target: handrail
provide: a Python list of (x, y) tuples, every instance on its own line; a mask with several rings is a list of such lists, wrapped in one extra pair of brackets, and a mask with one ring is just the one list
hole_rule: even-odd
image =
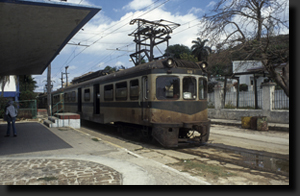
[[(53, 110), (51, 111), (57, 111), (54, 113), (54, 117), (56, 113), (57, 114), (62, 111), (64, 111), (64, 99), (62, 99), (62, 100), (58, 102), (53, 106)], [(59, 106), (61, 104), (62, 106), (59, 110)], [(58, 126), (58, 121), (56, 121), (57, 123), (57, 128)], [(64, 120), (63, 122), (63, 127), (64, 125)], [(55, 109), (57, 110), (54, 110)]]

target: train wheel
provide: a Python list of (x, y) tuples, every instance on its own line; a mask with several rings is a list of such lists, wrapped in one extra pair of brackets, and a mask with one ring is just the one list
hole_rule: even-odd
[(153, 139), (150, 128), (148, 127), (143, 127), (139, 132), (139, 137), (142, 142), (151, 142)]

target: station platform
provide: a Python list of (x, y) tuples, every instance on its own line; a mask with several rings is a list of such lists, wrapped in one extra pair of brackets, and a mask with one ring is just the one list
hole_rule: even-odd
[(7, 125), (3, 122), (0, 125), (0, 185), (168, 185), (209, 185), (209, 183), (196, 177), (183, 173), (154, 160), (142, 157), (135, 153), (126, 149), (95, 137), (77, 129), (64, 127), (49, 128), (39, 122), (16, 122), (17, 137), (5, 137)]

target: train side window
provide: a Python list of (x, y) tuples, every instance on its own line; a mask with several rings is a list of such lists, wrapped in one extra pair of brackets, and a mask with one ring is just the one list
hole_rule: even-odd
[(113, 84), (109, 85), (104, 86), (104, 100), (107, 101), (113, 101)]
[(208, 88), (207, 84), (207, 80), (204, 78), (199, 78), (199, 98), (200, 100), (207, 99)]
[(74, 91), (72, 91), (71, 96), (71, 101), (74, 102), (76, 101), (76, 92)]
[(179, 99), (180, 95), (180, 80), (178, 77), (172, 76), (160, 76), (162, 77), (157, 77), (156, 82), (156, 93), (157, 99), (161, 100), (168, 99), (175, 99), (175, 100)]
[(85, 89), (84, 92), (84, 101), (90, 101), (90, 89)]
[(72, 93), (70, 91), (68, 94), (68, 101), (71, 102), (72, 102)]
[(189, 100), (195, 100), (197, 96), (197, 83), (195, 78), (193, 77), (184, 77), (183, 80), (183, 98)]
[(66, 93), (64, 93), (64, 102), (68, 102), (68, 94)]
[(122, 83), (117, 83), (116, 85), (115, 94), (116, 100), (127, 100), (127, 82), (120, 82)]
[(138, 100), (139, 96), (139, 80), (137, 79), (135, 80), (130, 81), (130, 99), (133, 100)]

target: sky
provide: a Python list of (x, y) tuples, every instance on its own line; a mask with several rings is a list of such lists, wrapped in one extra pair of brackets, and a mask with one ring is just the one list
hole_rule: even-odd
[[(212, 8), (214, 1), (208, 0), (68, 0), (67, 3), (79, 4), (100, 7), (103, 9), (91, 19), (69, 42), (62, 50), (58, 56), (51, 62), (51, 79), (53, 83), (53, 91), (61, 87), (61, 72), (65, 72), (65, 67), (69, 66), (67, 70), (69, 83), (74, 78), (91, 71), (95, 71), (103, 69), (108, 65), (113, 67), (122, 65), (127, 68), (135, 66), (130, 60), (130, 55), (135, 52), (135, 45), (133, 41), (134, 37), (128, 35), (136, 29), (138, 25), (128, 25), (132, 19), (140, 18), (151, 21), (162, 19), (181, 24), (181, 26), (175, 29), (171, 35), (170, 45), (177, 44), (182, 44), (191, 47), (193, 40), (196, 40), (199, 27), (199, 20), (203, 14)], [(47, 78), (47, 68), (42, 75), (33, 75), (38, 85), (34, 92), (44, 92)], [(154, 53), (160, 57), (166, 48), (166, 44), (159, 44), (160, 52), (157, 48)], [(87, 45), (90, 47), (71, 45), (80, 43), (82, 45)], [(67, 81), (64, 74), (64, 82)], [(56, 0), (50, 0), (55, 2)]]
[[(103, 9), (91, 19), (69, 42), (62, 50), (58, 56), (51, 62), (51, 79), (53, 83), (53, 91), (61, 87), (61, 72), (65, 72), (65, 67), (68, 66), (68, 81), (70, 82), (74, 78), (89, 72), (101, 70), (108, 66), (114, 67), (122, 65), (127, 68), (135, 66), (130, 60), (130, 54), (135, 53), (135, 45), (133, 41), (134, 37), (128, 35), (136, 29), (138, 25), (128, 25), (132, 19), (140, 18), (151, 21), (163, 19), (169, 21), (182, 25), (175, 29), (171, 35), (171, 38), (168, 45), (181, 44), (191, 47), (192, 41), (197, 39), (199, 31), (201, 27), (199, 23), (201, 17), (212, 9), (215, 3), (213, 0), (68, 0), (67, 3), (77, 4), (101, 7)], [(42, 75), (33, 75), (38, 86), (34, 92), (44, 92), (47, 79), (47, 68)], [(157, 56), (161, 56), (164, 52), (166, 48), (166, 44), (160, 44), (153, 55)], [(71, 45), (80, 43), (81, 46)], [(64, 74), (64, 82), (67, 81)], [(55, 2), (60, 0), (50, 0)]]

